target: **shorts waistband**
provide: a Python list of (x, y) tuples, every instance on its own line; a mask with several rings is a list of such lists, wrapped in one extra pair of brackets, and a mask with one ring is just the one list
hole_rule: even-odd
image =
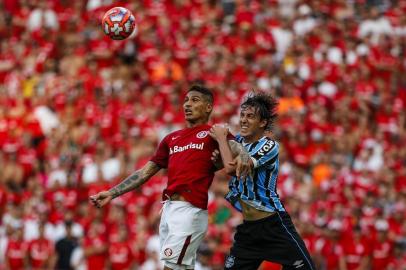
[(253, 220), (245, 220), (244, 218), (243, 223), (246, 224), (253, 224), (265, 222), (270, 219), (273, 219), (277, 214), (277, 212), (273, 212), (271, 213), (270, 211), (270, 215), (267, 216), (259, 219)]

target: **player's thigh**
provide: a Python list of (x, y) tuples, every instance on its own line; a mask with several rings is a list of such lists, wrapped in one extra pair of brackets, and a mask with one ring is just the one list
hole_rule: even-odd
[(208, 224), (207, 211), (195, 207), (188, 203), (175, 201), (177, 202), (171, 202), (170, 207), (167, 208), (166, 217), (166, 223), (169, 231), (163, 240), (161, 247), (161, 259), (165, 261), (165, 263), (172, 264), (185, 265), (187, 269), (193, 269), (196, 258), (196, 252), (206, 233)]

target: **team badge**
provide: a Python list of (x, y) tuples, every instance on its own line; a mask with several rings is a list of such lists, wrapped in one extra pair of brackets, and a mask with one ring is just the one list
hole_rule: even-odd
[(200, 132), (195, 136), (200, 139), (204, 138), (208, 135), (208, 131), (202, 131)]
[(231, 255), (229, 255), (226, 260), (225, 265), (226, 268), (230, 268), (234, 265), (235, 261), (235, 257)]
[(171, 256), (173, 252), (172, 253), (172, 249), (168, 248), (167, 247), (164, 251), (165, 256), (170, 257)]

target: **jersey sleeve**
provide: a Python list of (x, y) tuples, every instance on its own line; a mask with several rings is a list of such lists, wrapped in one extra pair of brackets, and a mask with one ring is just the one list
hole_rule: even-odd
[(276, 141), (269, 139), (267, 139), (255, 152), (251, 154), (251, 157), (254, 164), (254, 168), (257, 168), (262, 166), (265, 164), (274, 163), (276, 160), (279, 154), (279, 145)]
[(167, 168), (168, 164), (169, 156), (169, 147), (167, 143), (167, 137), (166, 137), (161, 141), (155, 154), (155, 155), (149, 160), (153, 162), (161, 168)]

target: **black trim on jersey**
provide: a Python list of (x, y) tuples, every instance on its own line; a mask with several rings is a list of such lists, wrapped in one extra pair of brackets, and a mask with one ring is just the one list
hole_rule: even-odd
[(265, 179), (266, 179), (264, 184), (265, 186), (266, 192), (266, 196), (269, 200), (270, 205), (276, 210), (277, 210), (277, 208), (274, 203), (271, 197), (270, 189), (269, 188), (269, 184), (271, 180), (272, 172), (274, 171), (275, 167), (271, 168), (273, 169), (266, 169)]
[(248, 191), (248, 187), (247, 180), (244, 180), (243, 183), (243, 190), (242, 195), (247, 196), (245, 197), (249, 198), (248, 193), (249, 195)]
[(259, 194), (258, 193), (258, 187), (257, 183), (258, 177), (258, 170), (255, 170), (255, 172), (253, 176), (253, 188), (254, 198), (252, 199), (256, 200)]

